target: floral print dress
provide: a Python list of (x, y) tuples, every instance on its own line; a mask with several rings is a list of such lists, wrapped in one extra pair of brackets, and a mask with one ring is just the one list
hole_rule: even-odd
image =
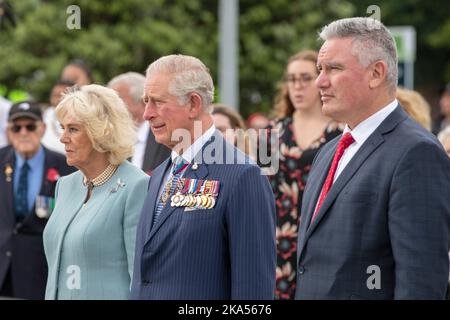
[(306, 184), (313, 160), (317, 152), (323, 145), (337, 136), (342, 133), (343, 127), (336, 122), (331, 121), (321, 136), (312, 143), (307, 149), (303, 150), (297, 145), (293, 129), (293, 121), (292, 117), (287, 117), (278, 121), (272, 125), (271, 129), (278, 129), (280, 156), (279, 170), (275, 175), (269, 176), (270, 182), (276, 199), (277, 219), (277, 226), (276, 230), (277, 246), (276, 288), (275, 299), (293, 299), (295, 294), (296, 281), (297, 239), (297, 229), (300, 216), (302, 196)]

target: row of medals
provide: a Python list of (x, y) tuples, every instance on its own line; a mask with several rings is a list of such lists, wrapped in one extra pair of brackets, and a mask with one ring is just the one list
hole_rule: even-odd
[(214, 196), (210, 194), (203, 194), (199, 195), (189, 194), (182, 194), (178, 192), (171, 197), (171, 207), (185, 207), (203, 209), (210, 209), (214, 207), (216, 200)]

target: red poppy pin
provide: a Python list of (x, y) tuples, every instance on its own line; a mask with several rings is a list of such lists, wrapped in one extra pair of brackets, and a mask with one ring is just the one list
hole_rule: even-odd
[(49, 168), (47, 172), (47, 180), (53, 183), (54, 182), (56, 182), (59, 178), (60, 176), (58, 170), (54, 168)]

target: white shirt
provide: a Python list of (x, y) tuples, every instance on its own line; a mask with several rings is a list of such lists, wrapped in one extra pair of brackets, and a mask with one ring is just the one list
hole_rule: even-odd
[[(186, 162), (191, 163), (197, 153), (200, 152), (206, 142), (208, 142), (214, 133), (216, 129), (217, 128), (213, 125), (207, 130), (206, 130), (204, 134), (195, 140), (195, 142), (187, 149), (185, 151), (181, 156)], [(178, 155), (179, 157), (178, 153), (172, 150), (171, 155), (172, 162)]]
[(368, 138), (390, 114), (394, 111), (398, 104), (398, 102), (396, 99), (390, 103), (374, 114), (360, 123), (351, 131), (347, 124), (344, 129), (343, 134), (350, 132), (355, 141), (345, 151), (342, 157), (339, 162), (334, 178), (333, 183), (335, 182), (338, 177), (353, 157), (363, 144)]
[[(216, 128), (213, 124), (210, 128), (203, 133), (189, 148), (185, 150), (181, 156), (187, 163), (191, 163), (197, 153), (201, 151), (203, 147), (210, 139), (215, 132)], [(159, 191), (159, 195), (158, 199), (160, 198), (161, 194), (166, 183), (169, 177), (170, 171), (171, 170), (167, 170), (164, 177), (163, 182), (160, 187)], [(176, 158), (180, 155), (172, 149), (171, 156), (172, 164)], [(180, 178), (185, 174), (183, 172)]]
[(64, 144), (60, 142), (60, 137), (63, 131), (61, 128), (60, 124), (56, 117), (55, 112), (55, 107), (50, 106), (44, 111), (43, 116), (43, 121), (46, 126), (46, 130), (44, 135), (41, 141), (44, 146), (50, 150), (64, 154), (66, 153)]
[(146, 146), (148, 136), (150, 128), (148, 121), (144, 121), (138, 129), (137, 134), (137, 141), (134, 147), (134, 153), (130, 162), (134, 165), (139, 168), (142, 168), (143, 164)]

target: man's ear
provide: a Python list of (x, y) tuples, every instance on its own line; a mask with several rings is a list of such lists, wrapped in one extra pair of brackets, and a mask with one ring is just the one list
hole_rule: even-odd
[(387, 75), (388, 69), (386, 62), (380, 60), (373, 63), (369, 66), (370, 78), (369, 82), (369, 86), (371, 89), (379, 87), (381, 85), (386, 82)]
[(202, 111), (202, 99), (200, 95), (198, 93), (194, 92), (190, 94), (189, 101), (189, 117), (192, 121), (192, 119), (197, 119), (200, 115)]

